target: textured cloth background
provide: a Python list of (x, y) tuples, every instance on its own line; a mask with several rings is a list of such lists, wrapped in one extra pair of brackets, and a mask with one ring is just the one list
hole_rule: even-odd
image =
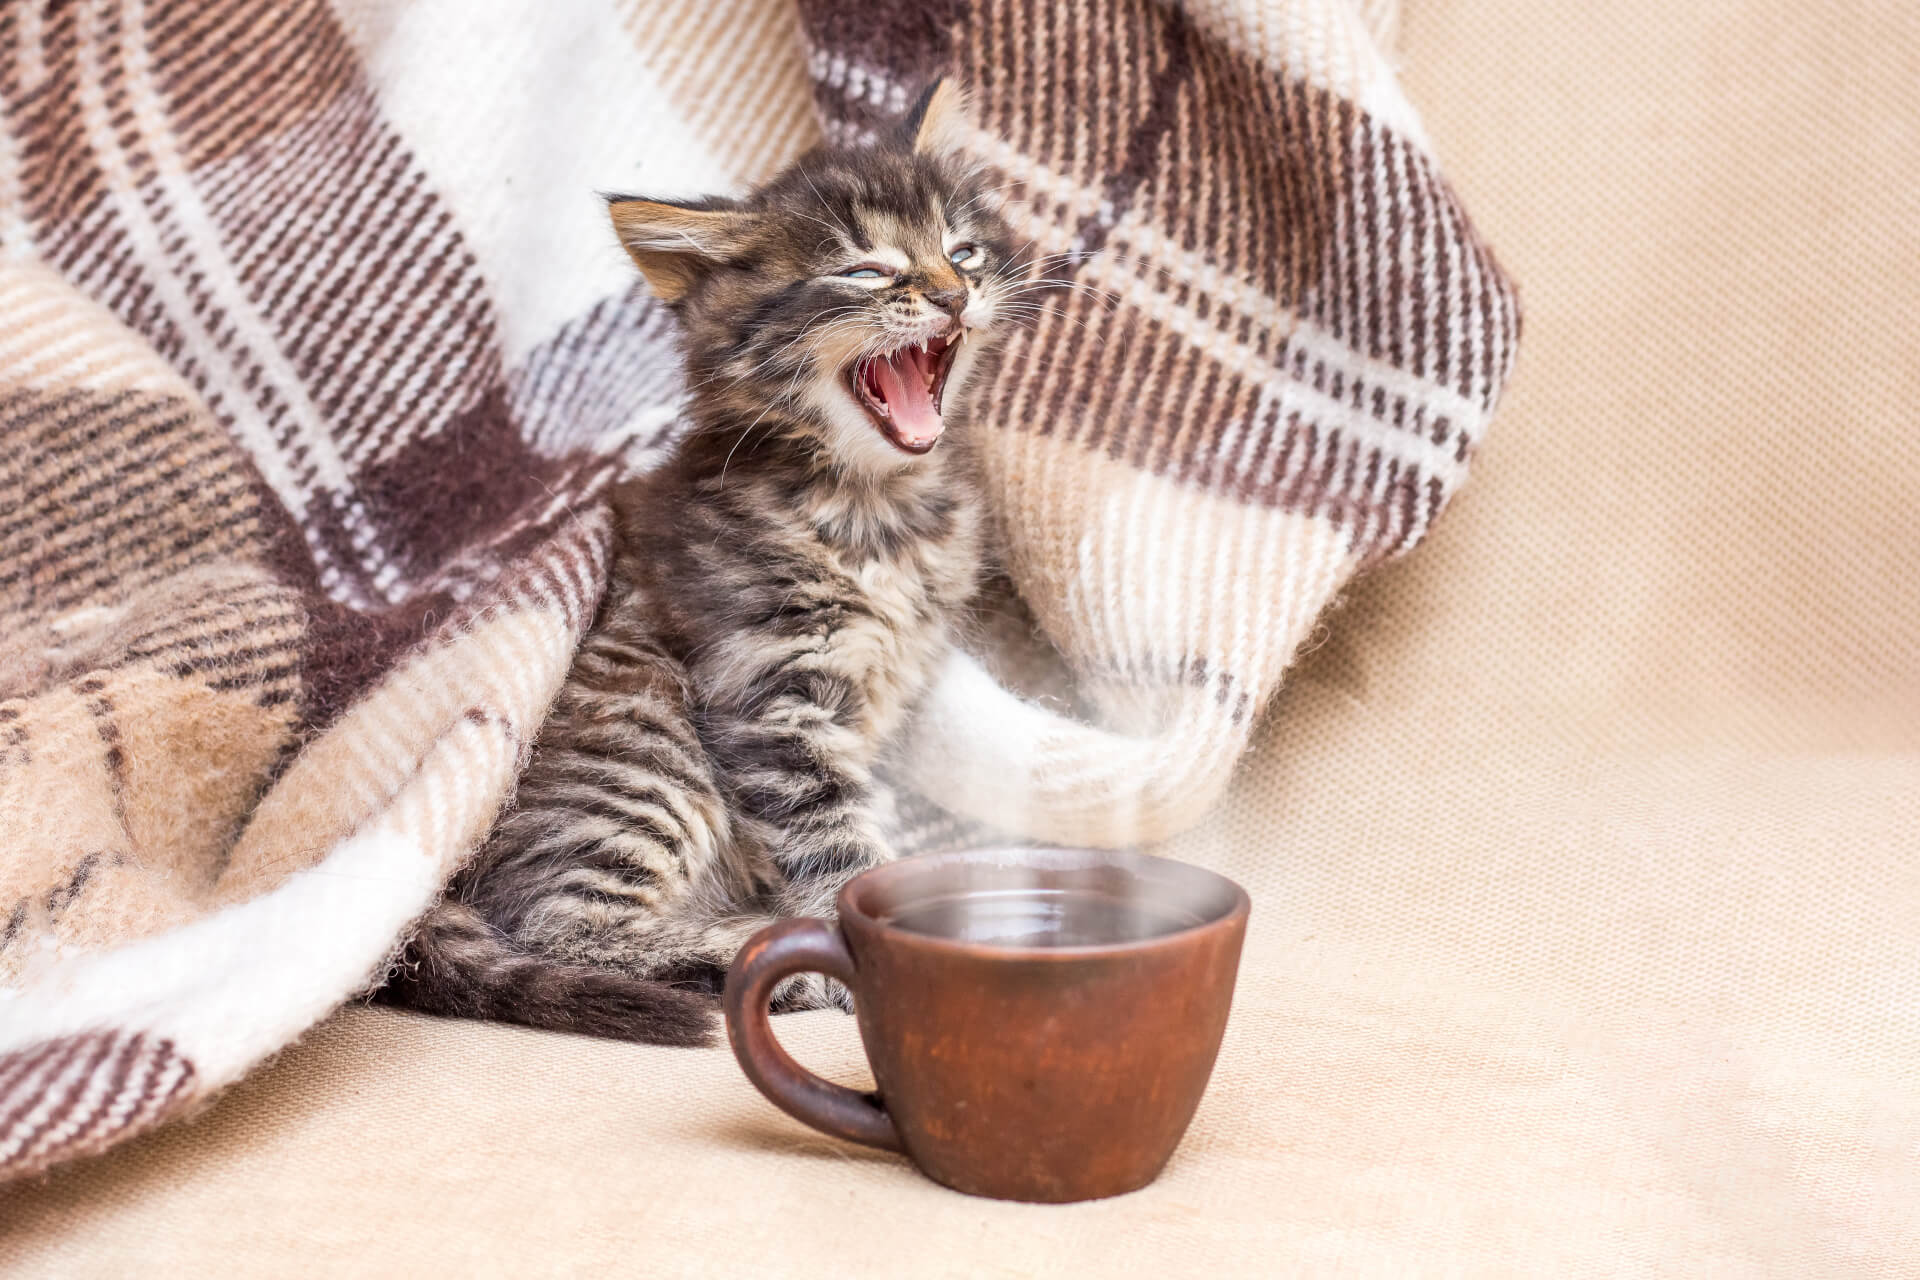
[(1253, 3), (811, 0), (721, 6), (446, 0), (86, 0), (0, 7), (0, 993), (0, 1179), (98, 1150), (196, 1106), (380, 978), (405, 931), (494, 819), (600, 596), (609, 536), (602, 486), (661, 456), (682, 398), (670, 319), (622, 262), (594, 189), (689, 195), (755, 183), (813, 139), (891, 129), (919, 88), (951, 73), (972, 93), (976, 150), (999, 171), (1017, 223), (1079, 289), (1010, 338), (973, 430), (1014, 582), (1084, 718), (1018, 698), (988, 674), (994, 652), (949, 662), (907, 737), (899, 853), (978, 836), (978, 822), (1064, 843), (1129, 844), (1190, 828), (1216, 804), (1281, 673), (1344, 582), (1417, 543), (1460, 485), (1510, 369), (1519, 317), (1510, 287), (1443, 180), (1361, 9), (1339, 0)]
[[(948, 1195), (892, 1160), (812, 1138), (753, 1093), (724, 1053), (657, 1052), (357, 1010), (337, 1018), (196, 1121), (0, 1194), (0, 1257), (25, 1274), (198, 1273), (217, 1265), (343, 1275), (445, 1269), (520, 1276), (614, 1269), (666, 1276), (1443, 1276), (1914, 1277), (1920, 1268), (1920, 449), (1913, 333), (1920, 218), (1920, 42), (1907, 4), (1622, 2), (1553, 9), (1519, 0), (1417, 0), (1400, 16), (1402, 74), (1461, 194), (1527, 290), (1527, 348), (1476, 479), (1424, 549), (1356, 586), (1276, 703), (1222, 815), (1174, 850), (1232, 870), (1255, 894), (1254, 933), (1226, 1051), (1194, 1129), (1163, 1180), (1132, 1198), (1060, 1209), (1001, 1205)], [(778, 1026), (808, 1062), (850, 1073), (859, 1051), (845, 1019), (813, 1014)]]

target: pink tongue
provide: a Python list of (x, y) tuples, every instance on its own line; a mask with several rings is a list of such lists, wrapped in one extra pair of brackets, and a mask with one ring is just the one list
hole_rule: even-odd
[(910, 348), (878, 361), (873, 370), (880, 395), (890, 412), (892, 424), (899, 438), (909, 445), (927, 445), (939, 437), (943, 424), (928, 391), (928, 375), (920, 349)]

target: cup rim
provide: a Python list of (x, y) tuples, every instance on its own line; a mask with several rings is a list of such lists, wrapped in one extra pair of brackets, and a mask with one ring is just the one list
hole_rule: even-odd
[[(914, 855), (871, 868), (844, 885), (836, 899), (836, 913), (840, 923), (856, 917), (863, 926), (894, 942), (982, 958), (1024, 961), (1049, 960), (1057, 962), (1143, 953), (1190, 944), (1203, 933), (1237, 928), (1250, 916), (1251, 900), (1243, 886), (1219, 872), (1175, 859), (1123, 850), (1106, 850), (1087, 847), (1000, 844)], [(1229, 908), (1194, 924), (1144, 938), (1067, 946), (1022, 946), (975, 942), (925, 933), (894, 925), (860, 908), (857, 900), (863, 888), (888, 880), (923, 873), (928, 862), (969, 862), (997, 856), (1004, 858), (1070, 858), (1121, 866), (1138, 877), (1151, 868), (1212, 881), (1230, 892)]]

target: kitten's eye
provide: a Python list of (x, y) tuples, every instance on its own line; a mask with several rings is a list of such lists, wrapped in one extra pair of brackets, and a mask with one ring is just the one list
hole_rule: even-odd
[(966, 267), (976, 265), (978, 259), (984, 256), (982, 251), (977, 245), (969, 244), (963, 244), (953, 249), (949, 254), (950, 262), (957, 266)]
[(885, 277), (889, 274), (881, 269), (871, 266), (860, 266), (839, 273), (843, 278), (854, 279), (877, 279)]

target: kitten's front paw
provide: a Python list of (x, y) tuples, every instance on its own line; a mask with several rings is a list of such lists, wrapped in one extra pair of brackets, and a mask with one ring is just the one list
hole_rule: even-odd
[[(791, 1012), (835, 1007), (845, 1012), (853, 1012), (852, 995), (842, 983), (818, 973), (801, 973), (785, 979), (776, 986), (769, 1004), (774, 1012)], [(769, 916), (735, 920), (709, 930), (707, 936), (710, 957), (724, 971), (742, 946), (763, 928), (782, 917)]]
[(807, 973), (795, 975), (776, 986), (771, 1002), (772, 1011), (782, 1013), (828, 1008), (834, 1008), (846, 1013), (854, 1012), (852, 994), (845, 985), (822, 974)]

